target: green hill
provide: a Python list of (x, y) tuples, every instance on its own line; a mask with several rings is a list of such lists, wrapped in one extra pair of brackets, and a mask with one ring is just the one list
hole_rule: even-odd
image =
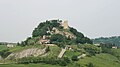
[(82, 59), (79, 61), (77, 62), (84, 66), (89, 63), (94, 63), (92, 64), (96, 67), (119, 67), (120, 65), (120, 63), (119, 63), (117, 58), (112, 55), (108, 54), (106, 54), (102, 53), (104, 54), (99, 54), (95, 56), (91, 57), (86, 57), (83, 59)]
[(20, 44), (23, 46), (27, 45), (40, 44), (46, 44), (44, 43), (56, 44), (60, 46), (61, 45), (66, 46), (64, 45), (79, 44), (83, 44), (87, 43), (92, 44), (92, 40), (87, 37), (83, 36), (85, 35), (83, 34), (82, 33), (77, 31), (77, 30), (72, 27), (69, 26), (67, 21), (63, 21), (58, 19), (59, 20), (46, 20), (45, 22), (41, 22), (33, 31), (32, 33), (32, 37), (28, 37), (28, 38)]
[(97, 38), (93, 39), (93, 41), (95, 44), (104, 43), (111, 43), (116, 45), (120, 47), (120, 36), (114, 36), (112, 37), (105, 37)]
[[(92, 40), (89, 38), (84, 36), (84, 34), (69, 26), (67, 21), (63, 21), (58, 19), (59, 20), (46, 20), (45, 22), (41, 22), (33, 31), (32, 33), (32, 37), (29, 37), (25, 39), (27, 40), (20, 42), (22, 43), (17, 43), (17, 45), (12, 47), (7, 47), (7, 43), (6, 45), (1, 44), (0, 47), (0, 56), (2, 57), (0, 60), (0, 67), (39, 67), (119, 67), (120, 65), (120, 49), (118, 48), (114, 49), (110, 47), (112, 46), (110, 45), (103, 44), (103, 46), (98, 46), (93, 44), (93, 42), (94, 40), (94, 43), (107, 43), (107, 42), (117, 44), (118, 46), (117, 42), (118, 42), (120, 37), (103, 38), (99, 39)], [(104, 41), (108, 41), (106, 42)]]

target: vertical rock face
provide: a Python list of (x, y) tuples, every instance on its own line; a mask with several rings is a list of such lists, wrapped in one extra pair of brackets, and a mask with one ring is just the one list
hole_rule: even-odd
[(69, 29), (68, 22), (67, 20), (63, 22), (62, 25), (64, 29)]

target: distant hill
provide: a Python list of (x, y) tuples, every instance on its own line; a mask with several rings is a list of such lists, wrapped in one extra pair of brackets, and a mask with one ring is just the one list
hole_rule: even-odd
[(102, 37), (93, 39), (94, 44), (105, 43), (111, 43), (116, 45), (120, 47), (120, 36), (113, 36), (111, 37)]

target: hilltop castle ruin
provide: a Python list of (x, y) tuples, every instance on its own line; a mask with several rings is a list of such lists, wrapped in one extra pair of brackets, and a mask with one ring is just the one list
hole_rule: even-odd
[(69, 29), (68, 21), (67, 20), (63, 22), (62, 23), (63, 29)]
[(51, 22), (56, 21), (61, 24), (61, 25), (63, 28), (64, 29), (69, 29), (68, 21), (67, 20), (63, 21), (62, 21), (58, 19), (50, 19), (49, 21)]

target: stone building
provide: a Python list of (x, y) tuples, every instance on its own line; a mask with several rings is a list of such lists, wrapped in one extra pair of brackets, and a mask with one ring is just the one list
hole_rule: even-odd
[(68, 21), (67, 20), (63, 22), (62, 25), (64, 29), (69, 29)]
[(17, 46), (13, 43), (8, 43), (6, 46), (9, 48), (10, 48)]
[(45, 44), (50, 43), (50, 40), (46, 38), (48, 37), (45, 35), (44, 34), (42, 38), (40, 38), (39, 43), (40, 44)]
[(117, 49), (119, 47), (115, 46), (112, 46), (113, 49)]

